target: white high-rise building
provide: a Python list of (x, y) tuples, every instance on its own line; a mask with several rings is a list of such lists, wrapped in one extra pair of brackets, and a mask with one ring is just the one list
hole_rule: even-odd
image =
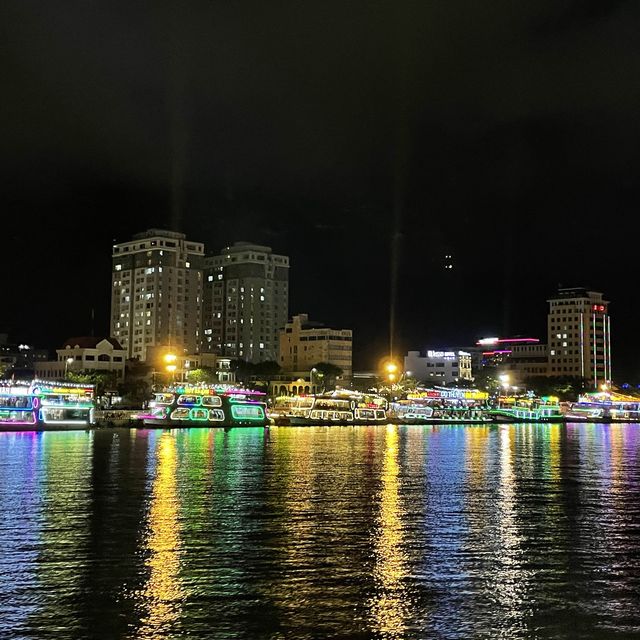
[(184, 234), (158, 229), (151, 229), (134, 236), (132, 240), (114, 245), (112, 257), (112, 295), (110, 333), (127, 352), (127, 357), (145, 360), (147, 348), (151, 346), (168, 345), (194, 354), (199, 351), (201, 339), (202, 271), (204, 248), (203, 243), (188, 241)]
[(560, 288), (557, 294), (549, 299), (548, 330), (549, 365), (548, 374), (552, 376), (579, 376), (590, 380), (595, 388), (611, 384), (612, 368), (610, 326), (610, 317), (608, 313), (608, 301), (602, 299), (604, 294), (582, 288)]
[(232, 246), (224, 248), (219, 255), (205, 257), (204, 303), (203, 308), (203, 351), (211, 351), (225, 356), (239, 358), (252, 362), (279, 360), (279, 332), (288, 321), (288, 291), (289, 257), (275, 254), (271, 248), (244, 242), (237, 242)]

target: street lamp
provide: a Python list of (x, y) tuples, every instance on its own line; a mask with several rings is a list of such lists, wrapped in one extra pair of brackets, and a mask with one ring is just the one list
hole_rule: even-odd
[(68, 357), (65, 361), (65, 380), (67, 377), (68, 373), (68, 369), (69, 365), (73, 363), (74, 359), (72, 357)]
[(318, 371), (316, 367), (313, 367), (310, 371), (310, 377), (311, 393), (315, 395), (314, 386), (314, 374)]
[(501, 374), (500, 376), (499, 374), (499, 379), (506, 395), (510, 384), (510, 378), (509, 374)]
[(171, 379), (172, 383), (175, 382), (175, 372), (177, 368), (176, 364), (177, 356), (174, 354), (165, 354), (163, 359), (165, 363), (165, 370), (169, 373), (171, 373)]
[(385, 372), (386, 370), (388, 380), (391, 382), (395, 381), (397, 377), (397, 373), (398, 367), (394, 362), (388, 362), (385, 366)]

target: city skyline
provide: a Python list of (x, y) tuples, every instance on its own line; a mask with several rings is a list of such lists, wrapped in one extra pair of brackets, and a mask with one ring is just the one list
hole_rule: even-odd
[(37, 290), (37, 304), (26, 314), (20, 302), (3, 306), (0, 329), (19, 339), (55, 349), (69, 335), (109, 332), (109, 247), (149, 228), (174, 229), (217, 250), (241, 240), (263, 245), (292, 258), (290, 311), (354, 329), (354, 365), (369, 369), (388, 348), (390, 316), (395, 316), (396, 353), (431, 344), (464, 344), (484, 335), (545, 334), (546, 299), (560, 285), (593, 288), (612, 300), (614, 376), (638, 376), (634, 325), (640, 304), (629, 292), (635, 284), (629, 258), (635, 248), (633, 235), (623, 231), (631, 224), (640, 199), (636, 81), (639, 60), (634, 41), (639, 9), (623, 1), (599, 7), (577, 3), (478, 6), (438, 7), (382, 2), (374, 13), (358, 3), (334, 12), (327, 6), (271, 7), (249, 2), (223, 10), (193, 2), (183, 13), (163, 2), (139, 6), (43, 7), (37, 12), (17, 2), (5, 24), (11, 25), (3, 118), (2, 193), (7, 298), (18, 302)]

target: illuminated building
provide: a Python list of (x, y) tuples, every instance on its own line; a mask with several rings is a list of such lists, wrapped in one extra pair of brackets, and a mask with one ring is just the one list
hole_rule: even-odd
[(271, 248), (244, 242), (238, 242), (231, 246), (224, 248), (219, 255), (206, 257), (203, 311), (203, 331), (202, 350), (255, 362), (279, 360), (279, 332), (286, 324), (288, 317), (288, 287), (289, 257), (275, 254)]
[(583, 288), (561, 288), (556, 295), (549, 299), (548, 329), (549, 355), (549, 376), (577, 376), (585, 378), (593, 383), (594, 387), (610, 384), (612, 376), (610, 328), (610, 317), (608, 313), (608, 301), (603, 300), (603, 294)]
[(321, 362), (332, 364), (342, 369), (344, 377), (350, 377), (352, 372), (352, 329), (331, 329), (318, 322), (310, 322), (307, 314), (300, 314), (293, 317), (280, 333), (279, 363), (284, 370), (303, 373), (308, 373), (313, 366)]
[(423, 356), (420, 351), (409, 351), (404, 358), (404, 369), (406, 374), (421, 382), (426, 382), (440, 384), (451, 384), (463, 380), (473, 380), (472, 372), (471, 355), (468, 351), (456, 350), (427, 350)]
[(163, 230), (152, 229), (134, 236), (132, 240), (113, 246), (112, 263), (111, 335), (116, 338), (127, 352), (128, 357), (145, 361), (147, 348), (159, 344), (166, 344), (183, 348), (192, 353), (199, 351), (201, 336), (202, 271), (204, 248), (202, 243), (188, 241), (184, 234)]
[(512, 338), (483, 338), (477, 342), (477, 346), (482, 348), (482, 366), (500, 368), (500, 370), (511, 375), (513, 381), (521, 381), (527, 377), (544, 376), (548, 375), (548, 345), (541, 343), (539, 339), (527, 337), (516, 337)]
[(213, 353), (199, 353), (191, 354), (167, 345), (159, 345), (148, 348), (146, 361), (152, 368), (152, 378), (154, 382), (158, 383), (170, 377), (177, 382), (183, 382), (189, 380), (189, 372), (201, 369), (215, 370), (218, 382), (235, 382), (235, 372), (231, 370), (231, 362), (229, 358), (222, 358)]
[(8, 341), (8, 335), (4, 333), (0, 333), (0, 376), (7, 371), (14, 373), (18, 376), (23, 377), (34, 370), (35, 363), (41, 361), (48, 359), (48, 354), (46, 349), (36, 349), (32, 345), (24, 344), (10, 344)]
[(56, 350), (57, 360), (40, 362), (36, 363), (35, 368), (36, 376), (42, 379), (64, 379), (68, 372), (90, 371), (107, 372), (113, 373), (117, 381), (123, 381), (125, 373), (125, 364), (127, 353), (115, 338), (84, 337), (73, 337), (65, 341), (62, 348)]

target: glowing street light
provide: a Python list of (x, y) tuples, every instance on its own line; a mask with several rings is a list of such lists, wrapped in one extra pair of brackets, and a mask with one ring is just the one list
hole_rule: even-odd
[(65, 361), (65, 378), (67, 377), (68, 373), (68, 369), (69, 365), (73, 363), (74, 359), (72, 357), (68, 357)]
[(165, 354), (163, 358), (165, 365), (165, 370), (172, 375), (172, 383), (174, 380), (175, 372), (177, 368), (176, 361), (178, 357), (174, 354)]

